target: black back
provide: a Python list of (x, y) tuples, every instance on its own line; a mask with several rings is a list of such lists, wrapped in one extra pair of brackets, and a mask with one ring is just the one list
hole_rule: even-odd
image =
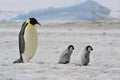
[(19, 37), (19, 48), (20, 54), (24, 53), (25, 47), (24, 35), (25, 29), (28, 24), (29, 23), (24, 22), (22, 25), (21, 32), (20, 30)]

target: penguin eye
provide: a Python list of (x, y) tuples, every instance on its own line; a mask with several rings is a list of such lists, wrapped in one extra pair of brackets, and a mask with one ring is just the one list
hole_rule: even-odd
[(88, 51), (91, 51), (94, 50), (90, 47), (89, 46)]
[(74, 48), (72, 47), (70, 47), (69, 50), (74, 50)]

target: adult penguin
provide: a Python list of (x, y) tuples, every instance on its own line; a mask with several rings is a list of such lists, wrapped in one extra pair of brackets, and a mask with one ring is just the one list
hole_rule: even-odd
[(36, 51), (38, 42), (38, 39), (36, 27), (35, 25), (38, 24), (40, 25), (36, 19), (34, 18), (28, 18), (23, 24), (21, 29), (19, 33), (19, 46), (20, 58), (13, 62), (14, 63), (22, 63), (29, 62), (29, 61), (34, 55)]

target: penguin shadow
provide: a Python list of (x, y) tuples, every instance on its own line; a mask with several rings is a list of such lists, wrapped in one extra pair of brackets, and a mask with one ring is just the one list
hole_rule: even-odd
[(49, 68), (51, 69), (58, 70), (62, 69), (61, 68), (57, 66), (53, 66), (51, 67)]
[(87, 65), (84, 65), (73, 63), (75, 65), (81, 67), (94, 66), (90, 64)]
[(41, 64), (41, 65), (46, 63), (44, 62), (30, 62), (32, 63)]
[(7, 64), (1, 64), (1, 66), (6, 67), (10, 65)]
[(50, 69), (58, 70), (62, 70), (64, 68), (69, 66), (71, 64), (67, 63), (69, 64), (61, 64), (58, 62), (51, 64)]
[(43, 62), (36, 62), (36, 64), (43, 65), (47, 67), (49, 69), (57, 70), (61, 70), (62, 69), (60, 65), (61, 64), (55, 63)]

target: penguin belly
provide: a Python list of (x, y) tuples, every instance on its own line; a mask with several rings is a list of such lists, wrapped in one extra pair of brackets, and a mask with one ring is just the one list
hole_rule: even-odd
[(24, 36), (25, 46), (24, 53), (22, 54), (23, 62), (27, 62), (33, 57), (36, 52), (38, 41), (37, 33), (36, 28), (35, 26), (28, 25), (25, 30)]

